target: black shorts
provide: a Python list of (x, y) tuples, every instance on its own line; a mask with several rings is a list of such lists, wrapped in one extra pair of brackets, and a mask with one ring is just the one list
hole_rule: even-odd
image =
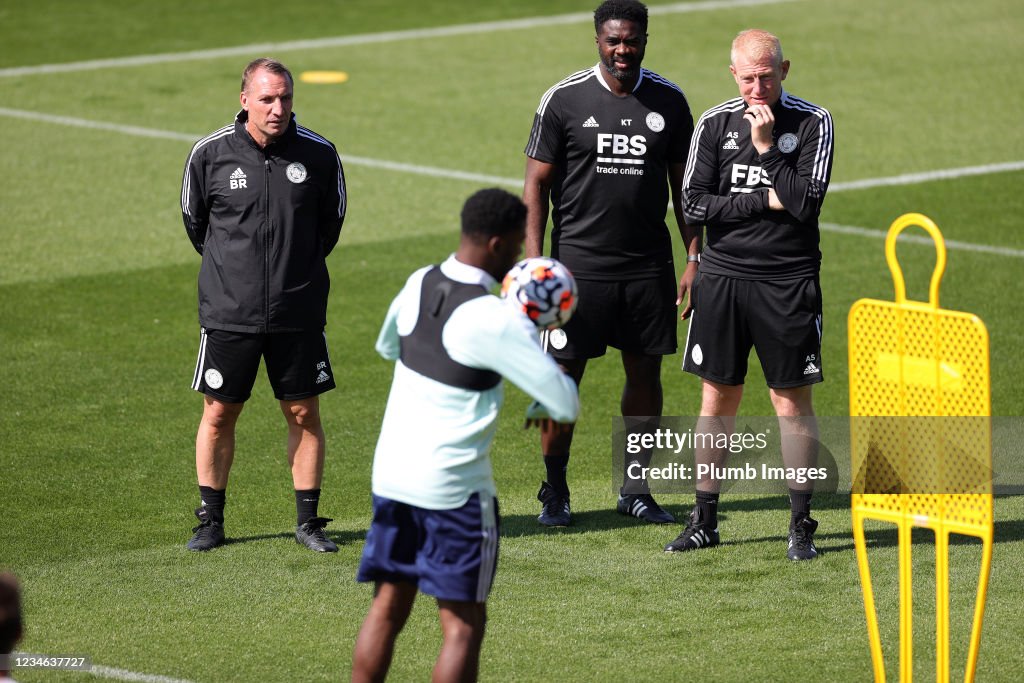
[(727, 385), (740, 385), (744, 383), (750, 349), (755, 349), (769, 387), (779, 389), (808, 385), (823, 381), (821, 357), (822, 299), (817, 276), (785, 280), (747, 280), (700, 272), (691, 289), (691, 300), (694, 309), (690, 319), (682, 369), (710, 381)]
[(235, 403), (245, 402), (250, 396), (257, 375), (261, 356), (265, 359), (269, 379), (278, 400), (295, 401), (323, 393), (336, 387), (328, 353), (326, 336), (322, 329), (290, 333), (250, 334), (202, 328), (199, 353), (192, 388), (222, 402)]
[(554, 331), (548, 335), (548, 350), (555, 359), (585, 359), (603, 356), (608, 346), (626, 351), (650, 355), (670, 355), (677, 351), (677, 310), (675, 304), (677, 290), (674, 274), (669, 270), (661, 275), (646, 279), (618, 281), (577, 280), (579, 298), (577, 308), (569, 322), (561, 331)]

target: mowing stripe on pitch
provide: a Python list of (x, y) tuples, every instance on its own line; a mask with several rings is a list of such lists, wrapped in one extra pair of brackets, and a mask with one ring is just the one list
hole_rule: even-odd
[[(974, 166), (830, 184), (829, 192), (843, 192), (885, 186), (903, 185), (971, 176), (1024, 170), (1024, 160), (1002, 163)], [(67, 126), (112, 132), (124, 135), (181, 141), (192, 144), (203, 135), (191, 134), (19, 110), (0, 107), (0, 116)], [(499, 185), (522, 188), (522, 178), (512, 178), (348, 155), (341, 155), (345, 164), (420, 175), (437, 178), (444, 178), (484, 184)], [(977, 244), (946, 239), (947, 248), (953, 250), (970, 251), (1024, 259), (1024, 249)], [(885, 238), (886, 232), (881, 230), (822, 222), (819, 227), (823, 231), (844, 234)], [(899, 238), (911, 243), (933, 244), (930, 238), (913, 235), (904, 235)]]
[[(4, 68), (0, 70), (0, 77), (9, 77), (42, 74), (48, 74), (138, 66), (163, 63), (191, 61), (245, 55), (252, 55), (392, 42), (420, 39), (489, 33), (588, 22), (593, 20), (592, 11), (549, 16), (540, 16), (428, 28), (373, 33), (271, 43), (264, 43), (222, 48), (82, 61), (66, 63)], [(648, 7), (649, 15), (664, 15), (778, 4), (797, 0), (708, 0)]]

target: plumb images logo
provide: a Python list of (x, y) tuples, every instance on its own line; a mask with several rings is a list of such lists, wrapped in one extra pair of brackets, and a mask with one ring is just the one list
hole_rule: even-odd
[(679, 463), (670, 463), (662, 467), (644, 467), (635, 460), (626, 467), (626, 476), (633, 481), (651, 480), (706, 481), (731, 482), (735, 481), (792, 482), (803, 484), (813, 481), (824, 481), (828, 479), (828, 470), (824, 467), (774, 467), (762, 462), (759, 467), (749, 462), (738, 466), (722, 466), (711, 463), (699, 463), (692, 467)]

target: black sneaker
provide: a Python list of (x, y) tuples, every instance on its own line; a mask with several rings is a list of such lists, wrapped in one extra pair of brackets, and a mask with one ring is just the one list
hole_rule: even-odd
[(684, 552), (707, 547), (713, 547), (719, 545), (720, 541), (719, 533), (717, 528), (713, 528), (700, 517), (700, 507), (695, 507), (690, 514), (686, 525), (677, 538), (665, 546), (664, 551), (668, 553)]
[(313, 517), (297, 527), (295, 534), (296, 542), (303, 545), (312, 550), (319, 552), (338, 552), (338, 546), (326, 536), (324, 529), (327, 524), (333, 520), (329, 518), (319, 517)]
[(192, 551), (202, 552), (211, 550), (223, 544), (225, 540), (223, 525), (211, 519), (205, 507), (195, 509), (195, 514), (201, 523), (192, 529), (194, 535), (187, 544), (187, 548)]
[(790, 524), (787, 555), (788, 559), (795, 561), (799, 561), (815, 559), (819, 554), (813, 542), (813, 536), (819, 523), (808, 516), (803, 516)]
[(636, 517), (644, 521), (657, 524), (671, 524), (676, 522), (675, 517), (660, 507), (650, 494), (619, 494), (616, 510), (621, 514)]
[(571, 518), (569, 497), (568, 493), (563, 494), (558, 492), (547, 482), (543, 482), (536, 498), (542, 503), (542, 510), (537, 520), (540, 524), (551, 527), (564, 527), (569, 525)]

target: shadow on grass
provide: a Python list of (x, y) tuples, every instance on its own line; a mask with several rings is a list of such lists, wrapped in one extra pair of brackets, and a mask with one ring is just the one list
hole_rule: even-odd
[[(355, 531), (344, 530), (340, 531), (327, 531), (326, 536), (340, 546), (358, 542), (364, 540), (367, 532), (366, 528)], [(231, 545), (241, 543), (247, 543), (278, 539), (290, 539), (294, 541), (295, 536), (294, 532), (283, 532), (275, 534), (266, 534), (241, 537), (229, 537), (225, 539), (224, 545)]]
[[(613, 510), (606, 510), (581, 511), (572, 513), (572, 521), (569, 527), (547, 527), (540, 524), (535, 515), (519, 515), (501, 516), (501, 537), (509, 538), (542, 535), (575, 534), (641, 526), (647, 526), (649, 524), (633, 517), (623, 515)], [(669, 505), (664, 508), (673, 513), (681, 524), (681, 515), (678, 510), (671, 510)], [(674, 525), (661, 525), (670, 528)]]
[[(603, 531), (640, 526), (649, 526), (649, 524), (631, 516), (622, 515), (613, 509), (573, 511), (571, 525), (567, 527), (546, 527), (540, 524), (535, 515), (517, 515), (501, 516), (502, 536), (511, 538), (547, 534), (570, 534)], [(777, 511), (781, 514), (789, 510), (788, 498), (784, 496), (766, 496), (748, 499), (729, 499), (727, 495), (720, 504), (718, 516), (721, 521), (728, 521), (730, 512), (745, 511)], [(670, 494), (660, 494), (657, 499), (663, 508), (675, 516), (676, 523), (659, 526), (667, 528), (682, 527), (693, 507), (693, 494), (689, 494), (684, 504), (667, 504), (664, 499)], [(814, 497), (814, 509), (849, 509), (849, 496), (827, 494)]]
[[(852, 535), (844, 533), (817, 533), (815, 537), (815, 544), (822, 554), (837, 552), (855, 552), (855, 546)], [(1024, 540), (1024, 520), (995, 521), (993, 538), (994, 544), (1018, 542)], [(898, 531), (896, 525), (889, 525), (880, 529), (869, 529), (865, 531), (865, 541), (868, 549), (898, 547)], [(934, 534), (929, 528), (914, 528), (912, 532), (913, 545), (932, 545), (934, 541)], [(981, 545), (981, 540), (976, 537), (953, 533), (950, 537), (950, 546), (962, 546)], [(746, 539), (734, 543), (773, 542), (782, 536)]]
[[(726, 492), (722, 494), (719, 503), (719, 517), (731, 511), (740, 511), (744, 512), (759, 511), (789, 510), (789, 500), (787, 495), (765, 495), (760, 497), (735, 499)], [(812, 510), (833, 510), (850, 508), (850, 494), (822, 493), (815, 493), (812, 498)]]

